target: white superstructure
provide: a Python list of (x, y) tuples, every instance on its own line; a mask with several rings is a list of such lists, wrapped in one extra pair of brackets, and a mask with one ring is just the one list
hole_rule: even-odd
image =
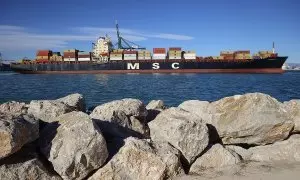
[(108, 58), (109, 53), (112, 49), (112, 43), (111, 38), (106, 35), (105, 37), (99, 37), (95, 43), (93, 45), (93, 57), (101, 60), (104, 60)]

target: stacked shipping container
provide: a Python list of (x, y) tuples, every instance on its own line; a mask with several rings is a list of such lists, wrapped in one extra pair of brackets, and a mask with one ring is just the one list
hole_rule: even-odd
[(234, 58), (234, 52), (232, 51), (221, 51), (220, 56), (221, 56), (225, 59), (223, 60), (233, 60)]
[(235, 51), (234, 54), (235, 57), (234, 58), (238, 60), (243, 60), (250, 59), (251, 58), (250, 51), (248, 50), (244, 50), (242, 51)]
[(60, 52), (53, 52), (53, 54), (50, 58), (50, 61), (60, 62), (63, 61), (63, 57), (62, 57)]
[(184, 59), (191, 59), (189, 60), (194, 59), (192, 60), (196, 59), (196, 55), (195, 51), (185, 51), (183, 54)]
[(47, 62), (50, 60), (50, 56), (52, 56), (52, 51), (50, 50), (38, 50), (36, 56), (36, 60), (38, 63), (42, 63)]
[(138, 60), (151, 60), (151, 52), (146, 50), (140, 50), (142, 51), (138, 51)]
[(123, 60), (123, 50), (121, 49), (115, 49), (117, 50), (112, 50), (114, 51), (110, 53), (110, 60), (119, 60), (117, 61), (122, 60)]
[(78, 61), (78, 54), (79, 50), (75, 49), (67, 49), (69, 50), (64, 50), (64, 61), (69, 62), (73, 62)]
[(137, 60), (137, 51), (123, 51), (124, 59), (125, 60)]
[(170, 47), (169, 49), (168, 56), (169, 54), (169, 59), (182, 59), (182, 52), (180, 47)]
[(166, 59), (166, 49), (164, 48), (153, 48), (153, 54), (152, 59), (157, 60), (162, 60)]
[(78, 61), (82, 62), (83, 61), (91, 61), (91, 52), (86, 52), (82, 51), (84, 52), (78, 52)]

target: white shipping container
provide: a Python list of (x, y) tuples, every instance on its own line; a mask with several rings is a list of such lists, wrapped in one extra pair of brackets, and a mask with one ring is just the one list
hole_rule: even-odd
[(152, 59), (155, 60), (163, 60), (167, 58), (164, 56), (153, 56)]
[(184, 56), (184, 59), (196, 59), (196, 56)]
[(123, 58), (121, 57), (110, 57), (110, 60), (123, 60)]
[(124, 57), (124, 60), (136, 60), (138, 58), (134, 57)]
[(149, 56), (140, 56), (139, 55), (138, 60), (151, 60), (151, 57)]
[(181, 56), (169, 56), (169, 59), (182, 59)]
[(64, 61), (69, 62), (75, 62), (76, 60), (76, 58), (64, 58)]
[(90, 61), (90, 58), (78, 58), (78, 61)]
[(160, 54), (154, 53), (153, 56), (166, 56), (166, 54), (164, 53)]
[(196, 54), (194, 53), (184, 53), (185, 56), (196, 56)]
[(124, 54), (124, 57), (136, 57), (138, 55), (134, 54)]

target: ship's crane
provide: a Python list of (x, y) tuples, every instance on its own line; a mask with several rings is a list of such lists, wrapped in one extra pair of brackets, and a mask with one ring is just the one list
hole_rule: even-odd
[(120, 35), (119, 28), (117, 21), (116, 20), (116, 24), (117, 36), (118, 40), (117, 45), (118, 49), (131, 49), (129, 50), (138, 49), (145, 49), (147, 48), (141, 47), (138, 45), (132, 42), (125, 39)]

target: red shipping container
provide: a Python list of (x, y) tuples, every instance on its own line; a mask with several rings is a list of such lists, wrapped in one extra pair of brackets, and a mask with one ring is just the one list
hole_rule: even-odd
[(166, 53), (166, 49), (164, 48), (153, 48), (153, 53), (156, 54), (165, 54)]
[(52, 56), (48, 53), (37, 53), (36, 57), (37, 56)]
[(78, 57), (78, 54), (74, 53), (64, 53), (64, 57), (74, 56)]
[(90, 58), (90, 55), (78, 55), (78, 58)]
[(170, 47), (169, 50), (181, 51), (181, 47)]

